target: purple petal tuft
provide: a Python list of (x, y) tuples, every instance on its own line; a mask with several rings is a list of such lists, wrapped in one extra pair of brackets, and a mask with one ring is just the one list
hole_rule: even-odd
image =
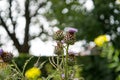
[(3, 51), (3, 49), (0, 49), (0, 55), (2, 55)]
[(73, 33), (78, 32), (78, 29), (70, 27), (71, 28), (66, 28), (66, 31), (72, 34), (75, 34)]

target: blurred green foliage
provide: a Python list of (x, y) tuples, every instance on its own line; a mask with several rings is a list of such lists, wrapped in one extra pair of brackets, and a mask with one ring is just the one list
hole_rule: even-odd
[(109, 34), (112, 38), (111, 42), (112, 42), (114, 47), (116, 48), (120, 48), (120, 44), (118, 44), (118, 41), (120, 41), (120, 32), (118, 30), (120, 23), (120, 6), (116, 4), (115, 5), (115, 0), (92, 0), (94, 8), (88, 11), (84, 6), (86, 0), (83, 1), (83, 3), (79, 0), (47, 0), (50, 1), (52, 3), (51, 8), (46, 15), (48, 19), (56, 19), (58, 21), (57, 26), (62, 29), (64, 29), (66, 27), (74, 27), (78, 29), (77, 38), (77, 40), (81, 40), (84, 39), (88, 41), (93, 41), (96, 36), (103, 34)]
[(120, 71), (120, 50), (115, 48), (114, 47), (112, 44), (105, 44), (103, 47), (102, 53), (101, 56), (105, 58), (109, 61), (108, 67), (114, 70), (114, 71), (116, 75), (115, 80), (120, 80), (120, 73), (119, 75)]
[(116, 72), (115, 74), (114, 70), (108, 67), (109, 63), (109, 61), (105, 58), (98, 56), (100, 55), (96, 56), (90, 55), (92, 56), (86, 56), (79, 58), (78, 59), (78, 63), (81, 64), (79, 63), (83, 64), (83, 69), (82, 73), (84, 78), (86, 79), (84, 80), (115, 80)]

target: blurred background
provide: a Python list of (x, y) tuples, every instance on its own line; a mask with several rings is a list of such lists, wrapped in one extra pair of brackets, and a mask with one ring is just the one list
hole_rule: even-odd
[[(52, 37), (53, 33), (58, 30), (61, 29), (61, 30), (65, 30), (65, 28), (73, 27), (77, 29), (79, 30), (76, 34), (77, 39), (76, 43), (72, 46), (69, 48), (80, 55), (77, 58), (78, 64), (84, 64), (82, 72), (83, 77), (85, 77), (85, 80), (120, 80), (120, 74), (119, 76), (120, 70), (120, 37), (120, 0), (66, 0), (0, 0), (0, 48), (1, 48), (6, 51), (11, 52), (17, 57), (21, 54), (29, 54), (37, 56), (53, 56), (54, 54), (54, 49), (55, 43)], [(108, 35), (110, 39), (108, 43), (107, 43), (101, 47), (97, 46), (94, 42), (94, 39), (100, 35)]]

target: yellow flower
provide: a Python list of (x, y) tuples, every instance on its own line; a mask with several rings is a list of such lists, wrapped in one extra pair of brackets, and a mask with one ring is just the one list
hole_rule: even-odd
[(25, 76), (29, 79), (33, 79), (38, 77), (42, 74), (41, 73), (40, 69), (36, 67), (32, 67), (32, 68), (28, 70), (25, 72)]
[(97, 37), (97, 39), (96, 37), (94, 41), (97, 46), (101, 47), (104, 43), (109, 41), (109, 40), (107, 36), (108, 35), (101, 35)]

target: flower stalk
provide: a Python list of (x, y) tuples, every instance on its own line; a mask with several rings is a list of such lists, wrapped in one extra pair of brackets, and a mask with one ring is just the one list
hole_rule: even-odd
[(68, 53), (69, 45), (67, 45), (66, 52), (65, 61), (66, 59), (65, 64), (65, 80), (68, 80)]
[[(53, 59), (50, 60), (49, 58), (51, 65), (52, 63), (53, 67), (57, 68), (56, 69), (60, 74), (61, 80), (69, 80), (70, 79), (69, 76), (69, 65), (68, 67), (69, 63), (68, 65), (69, 61), (68, 63), (69, 59), (69, 54), (68, 49), (69, 51), (69, 45), (73, 45), (75, 43), (76, 39), (76, 35), (75, 34), (77, 31), (78, 30), (74, 28), (70, 28), (70, 30), (69, 28), (65, 34), (64, 33), (62, 30), (59, 30), (56, 32), (55, 33), (53, 36), (56, 41), (57, 45), (56, 44), (54, 52), (57, 56), (57, 60)], [(64, 54), (64, 50), (66, 53), (67, 54)], [(66, 44), (65, 46), (63, 45)]]

